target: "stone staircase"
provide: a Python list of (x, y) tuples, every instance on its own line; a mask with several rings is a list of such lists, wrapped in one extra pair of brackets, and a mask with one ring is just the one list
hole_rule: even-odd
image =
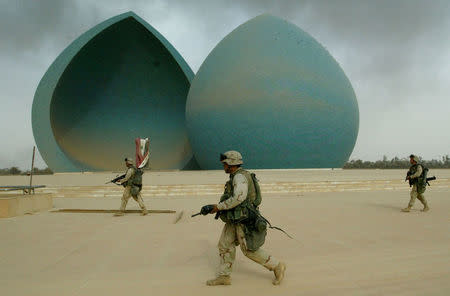
[[(286, 182), (264, 183), (260, 184), (263, 194), (291, 194), (307, 192), (338, 192), (347, 191), (351, 192), (364, 191), (394, 190), (397, 191), (408, 191), (409, 187), (407, 183), (400, 180), (371, 180), (369, 181), (339, 181), (301, 182)], [(210, 184), (206, 185), (192, 184), (187, 184), (183, 185), (149, 185), (143, 186), (142, 195), (146, 197), (196, 196), (220, 195), (223, 191), (223, 184)], [(55, 198), (76, 198), (84, 197), (88, 198), (99, 197), (120, 197), (123, 191), (123, 187), (110, 184), (111, 185), (91, 186), (53, 186), (40, 189), (39, 192), (50, 193)], [(450, 179), (439, 179), (432, 182), (432, 186), (433, 190), (448, 190), (450, 187)]]

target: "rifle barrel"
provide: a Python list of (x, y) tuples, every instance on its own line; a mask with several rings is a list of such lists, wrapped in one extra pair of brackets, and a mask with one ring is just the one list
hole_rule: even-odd
[(198, 213), (190, 216), (193, 217), (197, 216), (201, 214), (201, 212)]

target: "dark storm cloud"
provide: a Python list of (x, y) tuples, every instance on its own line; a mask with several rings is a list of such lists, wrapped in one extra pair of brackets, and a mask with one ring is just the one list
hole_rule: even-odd
[(0, 26), (1, 50), (5, 54), (30, 50), (41, 44), (58, 32), (64, 31), (68, 25), (67, 21), (71, 22), (70, 14), (79, 10), (75, 1), (67, 0), (55, 1), (47, 0), (33, 1), (19, 0), (17, 1), (6, 1), (2, 2), (0, 12)]
[(0, 55), (19, 55), (28, 52), (36, 51), (42, 48), (54, 50), (58, 54), (74, 40), (87, 30), (110, 17), (132, 10), (142, 10), (141, 8), (150, 7), (148, 14), (153, 21), (164, 17), (169, 11), (163, 1), (155, 0), (136, 0), (130, 1), (108, 0), (25, 0), (1, 0), (0, 5), (0, 51)]
[(348, 58), (355, 58), (360, 61), (359, 75), (364, 74), (374, 79), (389, 80), (415, 80), (421, 76), (419, 72), (428, 72), (427, 69), (434, 68), (440, 63), (439, 57), (442, 53), (442, 44), (447, 41), (446, 36), (449, 30), (449, 1), (373, 1), (369, 2), (361, 1), (335, 1), (331, 4), (320, 1), (309, 4), (303, 17), (310, 23), (317, 19), (312, 30), (319, 31), (318, 34), (327, 40), (334, 48), (345, 47)]
[[(218, 35), (226, 34), (241, 23), (235, 20), (246, 20), (259, 14), (267, 12), (283, 17), (296, 24), (314, 36), (329, 49), (344, 47), (349, 55), (354, 56), (355, 51), (363, 61), (363, 66), (371, 67), (373, 73), (381, 72), (402, 73), (402, 68), (413, 64), (421, 49), (428, 49), (428, 56), (434, 52), (429, 48), (445, 39), (449, 24), (449, 13), (450, 1), (360, 1), (356, 0), (326, 1), (300, 1), (290, 0), (280, 1), (258, 0), (236, 1), (209, 1), (205, 0), (191, 1), (127, 1), (127, 7), (141, 10), (151, 17), (146, 20), (153, 24), (158, 23), (162, 17), (183, 13), (186, 21), (210, 36), (206, 40), (216, 40)], [(0, 10), (0, 27), (5, 29), (0, 30), (0, 47), (3, 52), (20, 52), (40, 47), (44, 43), (54, 39), (57, 44), (69, 42), (86, 30), (113, 14), (106, 16), (105, 12), (115, 7), (120, 8), (121, 1), (108, 1), (44, 0), (37, 1), (27, 0), (4, 1)], [(397, 67), (391, 67), (393, 62)]]

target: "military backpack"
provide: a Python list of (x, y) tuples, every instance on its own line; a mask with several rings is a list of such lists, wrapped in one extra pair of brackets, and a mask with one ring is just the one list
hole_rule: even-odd
[(418, 163), (411, 166), (407, 174), (407, 176), (409, 176), (414, 175), (417, 171), (418, 166), (422, 167), (422, 172), (420, 176), (416, 178), (412, 179), (409, 179), (409, 182), (410, 186), (415, 185), (417, 186), (417, 189), (418, 193), (424, 193), (426, 189), (427, 181), (427, 177), (429, 169), (423, 165)]
[(131, 187), (130, 192), (132, 196), (136, 197), (142, 189), (142, 180), (143, 170), (139, 168), (133, 167), (134, 171), (134, 173), (132, 177), (130, 178), (129, 182), (131, 185)]

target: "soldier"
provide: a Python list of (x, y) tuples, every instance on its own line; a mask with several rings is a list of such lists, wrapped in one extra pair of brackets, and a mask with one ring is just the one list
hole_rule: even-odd
[(115, 213), (115, 216), (123, 216), (125, 211), (126, 206), (129, 199), (131, 196), (138, 203), (142, 210), (142, 215), (145, 216), (148, 212), (145, 206), (142, 198), (140, 192), (142, 188), (142, 171), (136, 168), (133, 164), (133, 160), (129, 158), (125, 158), (125, 164), (128, 169), (127, 170), (124, 178), (117, 181), (125, 187), (122, 198), (121, 205), (119, 212)]
[(225, 186), (225, 192), (219, 204), (211, 205), (213, 208), (210, 213), (215, 213), (219, 212), (220, 217), (225, 223), (218, 245), (220, 258), (220, 263), (217, 277), (205, 283), (210, 286), (221, 285), (231, 285), (231, 279), (230, 275), (235, 258), (236, 246), (239, 245), (244, 255), (263, 266), (269, 270), (274, 272), (275, 278), (272, 284), (279, 285), (283, 279), (286, 267), (284, 263), (280, 262), (275, 258), (259, 247), (264, 243), (266, 231), (265, 223), (262, 235), (255, 228), (247, 224), (249, 219), (242, 221), (242, 217), (249, 214), (250, 210), (259, 212), (257, 207), (255, 207), (256, 189), (251, 174), (240, 167), (243, 163), (241, 154), (236, 151), (228, 151), (221, 155), (221, 160), (225, 172), (230, 175), (229, 180)]
[(401, 210), (404, 212), (409, 212), (413, 206), (415, 202), (416, 198), (420, 200), (424, 207), (421, 211), (425, 212), (429, 210), (427, 202), (423, 194), (426, 188), (426, 177), (423, 166), (419, 163), (419, 159), (416, 155), (410, 154), (410, 160), (411, 166), (408, 171), (406, 179), (410, 181), (410, 184), (412, 184), (412, 188), (410, 194), (410, 201), (407, 207)]

